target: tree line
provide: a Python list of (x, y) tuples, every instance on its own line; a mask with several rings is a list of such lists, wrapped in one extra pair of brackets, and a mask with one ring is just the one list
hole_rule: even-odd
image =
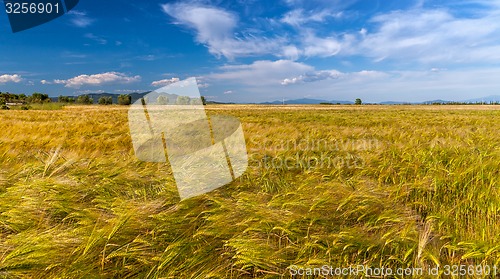
[[(0, 92), (0, 107), (4, 109), (8, 108), (9, 104), (21, 105), (51, 103), (52, 102), (51, 98), (47, 94), (36, 92), (31, 95), (27, 96), (26, 94), (17, 94), (6, 92)], [(61, 96), (57, 97), (57, 102), (61, 103), (72, 104), (94, 104), (94, 100), (91, 96), (87, 95), (81, 95), (77, 97)], [(117, 104), (122, 105), (130, 105), (132, 101), (131, 96), (127, 94), (123, 94), (118, 96), (117, 100)], [(113, 104), (113, 98), (110, 96), (101, 96), (97, 101), (98, 104), (103, 105), (109, 105)]]
[[(94, 100), (91, 96), (87, 95), (81, 95), (76, 98), (64, 96), (59, 96), (58, 98), (58, 102), (63, 103), (89, 104), (95, 104)], [(117, 100), (117, 104), (122, 105), (130, 105), (132, 101), (132, 99), (130, 95), (127, 94), (123, 94), (118, 96)], [(113, 104), (113, 97), (111, 96), (102, 96), (97, 100), (97, 104), (102, 105), (109, 105)]]
[[(52, 99), (47, 94), (36, 92), (28, 96), (24, 94), (17, 94), (6, 92), (0, 92), (0, 109), (9, 109), (9, 105), (20, 105), (28, 108), (30, 104), (36, 104), (51, 103)], [(70, 104), (77, 104), (90, 105), (96, 103), (100, 105), (111, 105), (115, 103), (115, 101), (112, 96), (102, 96), (97, 99), (97, 103), (90, 95), (81, 95), (77, 97), (63, 96), (62, 95), (57, 98), (57, 103)], [(181, 105), (196, 105), (201, 104), (206, 105), (206, 100), (204, 96), (200, 98), (192, 98), (185, 96), (178, 96), (175, 98), (170, 98), (161, 94), (155, 101), (156, 105), (166, 105), (170, 104)], [(132, 101), (132, 97), (127, 94), (121, 94), (116, 99), (116, 104), (121, 105), (131, 105)], [(141, 101), (149, 103), (148, 97), (144, 97)]]

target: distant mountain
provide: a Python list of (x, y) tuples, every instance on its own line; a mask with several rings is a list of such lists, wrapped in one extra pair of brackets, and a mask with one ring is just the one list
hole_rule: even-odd
[(432, 100), (419, 103), (417, 104), (443, 104), (452, 103), (455, 101), (450, 101), (438, 99), (439, 100)]
[[(412, 105), (435, 104), (440, 104), (463, 103), (479, 103), (483, 102), (487, 103), (494, 102), (500, 102), (500, 96), (497, 95), (480, 98), (460, 101), (452, 101), (439, 99), (435, 100), (431, 100), (422, 102), (415, 102), (393, 101), (387, 101), (371, 104), (390, 105)], [(341, 101), (335, 100), (331, 101), (318, 99), (313, 99), (303, 98), (301, 99), (285, 100), (284, 103), (287, 104), (340, 104), (354, 104), (354, 102), (348, 101)], [(263, 104), (278, 105), (283, 104), (283, 101), (278, 100), (276, 101), (259, 103)]]
[(490, 96), (486, 97), (459, 101), (452, 101), (439, 99), (435, 100), (431, 100), (422, 102), (405, 102), (391, 101), (381, 102), (378, 104), (387, 105), (402, 105), (406, 104), (411, 105), (420, 105), (441, 104), (452, 104), (456, 103), (461, 104), (468, 104), (483, 103), (500, 102), (500, 96)]
[[(370, 104), (391, 105), (411, 105), (434, 104), (466, 103), (481, 103), (500, 102), (500, 95), (487, 96), (487, 97), (458, 101), (452, 101), (439, 99), (420, 102), (389, 101), (380, 102)], [(355, 104), (352, 101), (330, 100), (302, 98), (300, 99), (285, 100), (284, 103), (289, 105), (326, 104)], [(145, 95), (150, 94), (148, 97), (153, 103), (160, 94), (167, 97), (169, 101), (176, 100), (178, 96), (174, 94), (160, 93), (148, 91), (148, 92), (123, 93), (132, 96), (132, 103), (144, 97)], [(113, 103), (118, 103), (117, 99), (120, 94), (106, 93), (88, 93), (83, 95), (89, 95), (94, 101), (95, 104), (100, 97), (107, 97), (111, 96), (113, 100)], [(273, 105), (283, 105), (283, 99), (270, 102), (262, 102), (256, 104)], [(225, 102), (207, 101), (208, 104), (235, 104), (232, 102)], [(58, 97), (51, 97), (52, 102), (57, 102)], [(75, 99), (79, 96), (68, 96)]]
[(207, 100), (206, 103), (207, 104), (215, 104), (213, 105), (218, 104), (227, 104), (225, 105), (230, 104), (236, 104), (238, 103), (230, 102), (220, 102)]
[(386, 102), (381, 102), (378, 104), (385, 105), (398, 105), (407, 104), (411, 104), (413, 103), (406, 102), (390, 101), (384, 101)]
[(487, 96), (487, 97), (472, 99), (466, 100), (463, 102), (474, 103), (479, 103), (484, 102), (488, 103), (493, 102), (500, 102), (500, 96), (498, 95), (494, 95), (490, 96)]
[[(284, 103), (287, 104), (319, 104), (324, 103), (324, 104), (328, 103), (333, 104), (353, 104), (353, 102), (347, 101), (339, 101), (335, 100), (331, 101), (318, 99), (313, 99), (303, 98), (301, 99), (285, 100)], [(278, 101), (260, 103), (260, 104), (277, 105), (283, 104), (283, 101), (276, 100)]]

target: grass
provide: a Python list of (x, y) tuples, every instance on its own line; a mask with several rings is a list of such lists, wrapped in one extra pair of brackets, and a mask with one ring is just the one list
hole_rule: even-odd
[(12, 110), (60, 110), (67, 104), (54, 102), (55, 103), (33, 103), (25, 105), (17, 106), (10, 106), (9, 109)]
[(247, 142), (250, 162), (247, 172), (234, 182), (210, 193), (180, 202), (169, 164), (140, 162), (134, 157), (127, 121), (127, 108), (90, 106), (66, 107), (61, 110), (25, 111), (0, 111), (0, 278), (289, 278), (289, 267), (352, 266), (360, 264), (375, 267), (431, 267), (451, 264), (500, 265), (500, 110), (484, 106), (419, 106), (221, 106), (207, 106), (209, 115), (228, 114), (241, 119)]

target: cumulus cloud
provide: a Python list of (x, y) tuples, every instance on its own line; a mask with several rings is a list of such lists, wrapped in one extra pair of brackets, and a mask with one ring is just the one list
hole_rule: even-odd
[[(338, 72), (338, 78), (315, 79), (307, 81), (303, 78), (296, 76), (295, 84), (291, 76), (285, 91), (275, 87), (262, 90), (261, 96), (268, 96), (274, 93), (274, 100), (285, 94), (289, 98), (301, 98), (305, 92), (313, 92), (315, 97), (320, 99), (351, 100), (358, 97), (368, 102), (393, 101), (399, 101), (418, 102), (439, 99), (459, 101), (492, 94), (500, 89), (500, 85), (495, 81), (500, 73), (500, 69), (494, 68), (485, 69), (461, 69), (436, 71), (432, 69), (415, 71), (375, 71), (367, 70), (352, 72)], [(477, 92), (482, 92), (479, 96)]]
[(206, 45), (210, 53), (219, 56), (223, 56), (231, 60), (237, 57), (245, 56), (268, 55), (268, 54), (293, 60), (297, 60), (302, 56), (316, 56), (325, 57), (337, 55), (341, 48), (341, 43), (336, 37), (317, 37), (311, 29), (305, 29), (299, 26), (308, 22), (322, 22), (329, 18), (339, 18), (343, 16), (343, 12), (335, 12), (328, 10), (323, 10), (315, 12), (306, 11), (302, 9), (296, 9), (286, 13), (279, 22), (295, 26), (300, 29), (300, 40), (295, 42), (286, 36), (270, 38), (249, 32), (245, 32), (246, 35), (237, 35), (236, 29), (241, 27), (239, 17), (233, 13), (217, 7), (203, 6), (191, 3), (162, 4), (162, 11), (175, 19), (175, 23), (188, 27), (196, 32), (196, 40), (200, 43)]
[(19, 75), (15, 74), (11, 75), (7, 74), (2, 74), (4, 75), (0, 75), (0, 84), (3, 84), (11, 82), (14, 83), (18, 83), (22, 81), (22, 77)]
[(391, 75), (385, 72), (364, 70), (356, 72), (349, 72), (345, 73), (337, 70), (321, 70), (319, 71), (314, 71), (305, 73), (298, 76), (284, 79), (281, 83), (283, 85), (289, 85), (305, 83), (310, 83), (322, 81), (327, 80), (337, 80), (337, 79), (349, 82), (357, 82), (361, 83), (366, 81), (378, 79), (386, 78)]
[(431, 67), (424, 70), (389, 70), (385, 71), (367, 70), (344, 72), (334, 69), (320, 70), (304, 63), (284, 60), (273, 61), (263, 60), (249, 64), (235, 65), (227, 65), (219, 68), (216, 73), (206, 76), (215, 87), (224, 86), (231, 86), (231, 91), (238, 91), (238, 100), (247, 102), (270, 101), (278, 100), (284, 97), (289, 99), (302, 98), (307, 94), (312, 98), (331, 100), (347, 100), (354, 101), (354, 98), (361, 98), (367, 102), (394, 101), (423, 101), (436, 99), (436, 95), (442, 99), (459, 101), (476, 97), (479, 91), (483, 95), (494, 94), (500, 90), (500, 86), (497, 81), (500, 74), (500, 69), (492, 67), (485, 69), (470, 68), (464, 69), (450, 69)]
[(162, 11), (175, 19), (175, 23), (185, 26), (196, 31), (196, 40), (200, 43), (208, 47), (209, 52), (217, 56), (223, 56), (229, 59), (233, 59), (239, 56), (249, 56), (273, 53), (279, 51), (283, 45), (284, 39), (280, 38), (274, 38), (270, 39), (263, 37), (257, 37), (250, 34), (237, 36), (235, 35), (239, 20), (237, 15), (221, 8), (206, 6), (190, 3), (177, 3), (175, 4), (166, 4), (162, 5)]
[(268, 60), (261, 60), (251, 63), (253, 64), (235, 65), (227, 65), (219, 68), (220, 72), (211, 74), (207, 77), (214, 79), (236, 82), (240, 84), (244, 84), (253, 86), (278, 85), (287, 77), (299, 75), (305, 72), (309, 72), (315, 70), (310, 66), (302, 63), (285, 60), (270, 61)]
[(135, 76), (127, 76), (126, 74), (117, 72), (108, 72), (104, 73), (91, 75), (82, 75), (65, 80), (54, 80), (54, 84), (63, 84), (67, 87), (72, 88), (79, 88), (83, 86), (98, 86), (110, 84), (127, 84), (140, 81), (141, 77), (137, 75)]
[(161, 87), (169, 85), (180, 81), (180, 79), (175, 77), (170, 79), (165, 79), (157, 81), (152, 82), (151, 85), (155, 87)]
[(298, 83), (313, 82), (328, 79), (335, 79), (339, 78), (342, 74), (342, 73), (336, 70), (327, 70), (329, 71), (324, 70), (326, 71), (316, 71), (303, 74), (296, 77), (284, 79), (281, 83), (283, 85), (289, 85)]

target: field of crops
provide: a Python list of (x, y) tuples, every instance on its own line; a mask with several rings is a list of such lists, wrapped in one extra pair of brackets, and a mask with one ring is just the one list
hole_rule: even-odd
[(77, 106), (56, 110), (0, 111), (0, 278), (289, 278), (290, 268), (331, 266), (412, 267), (427, 268), (450, 265), (500, 266), (500, 106), (207, 106), (208, 115), (222, 114), (235, 116), (241, 120), (247, 143), (249, 166), (245, 174), (230, 184), (202, 196), (180, 201), (171, 171), (167, 163), (140, 162), (134, 157), (127, 119), (127, 106)]

